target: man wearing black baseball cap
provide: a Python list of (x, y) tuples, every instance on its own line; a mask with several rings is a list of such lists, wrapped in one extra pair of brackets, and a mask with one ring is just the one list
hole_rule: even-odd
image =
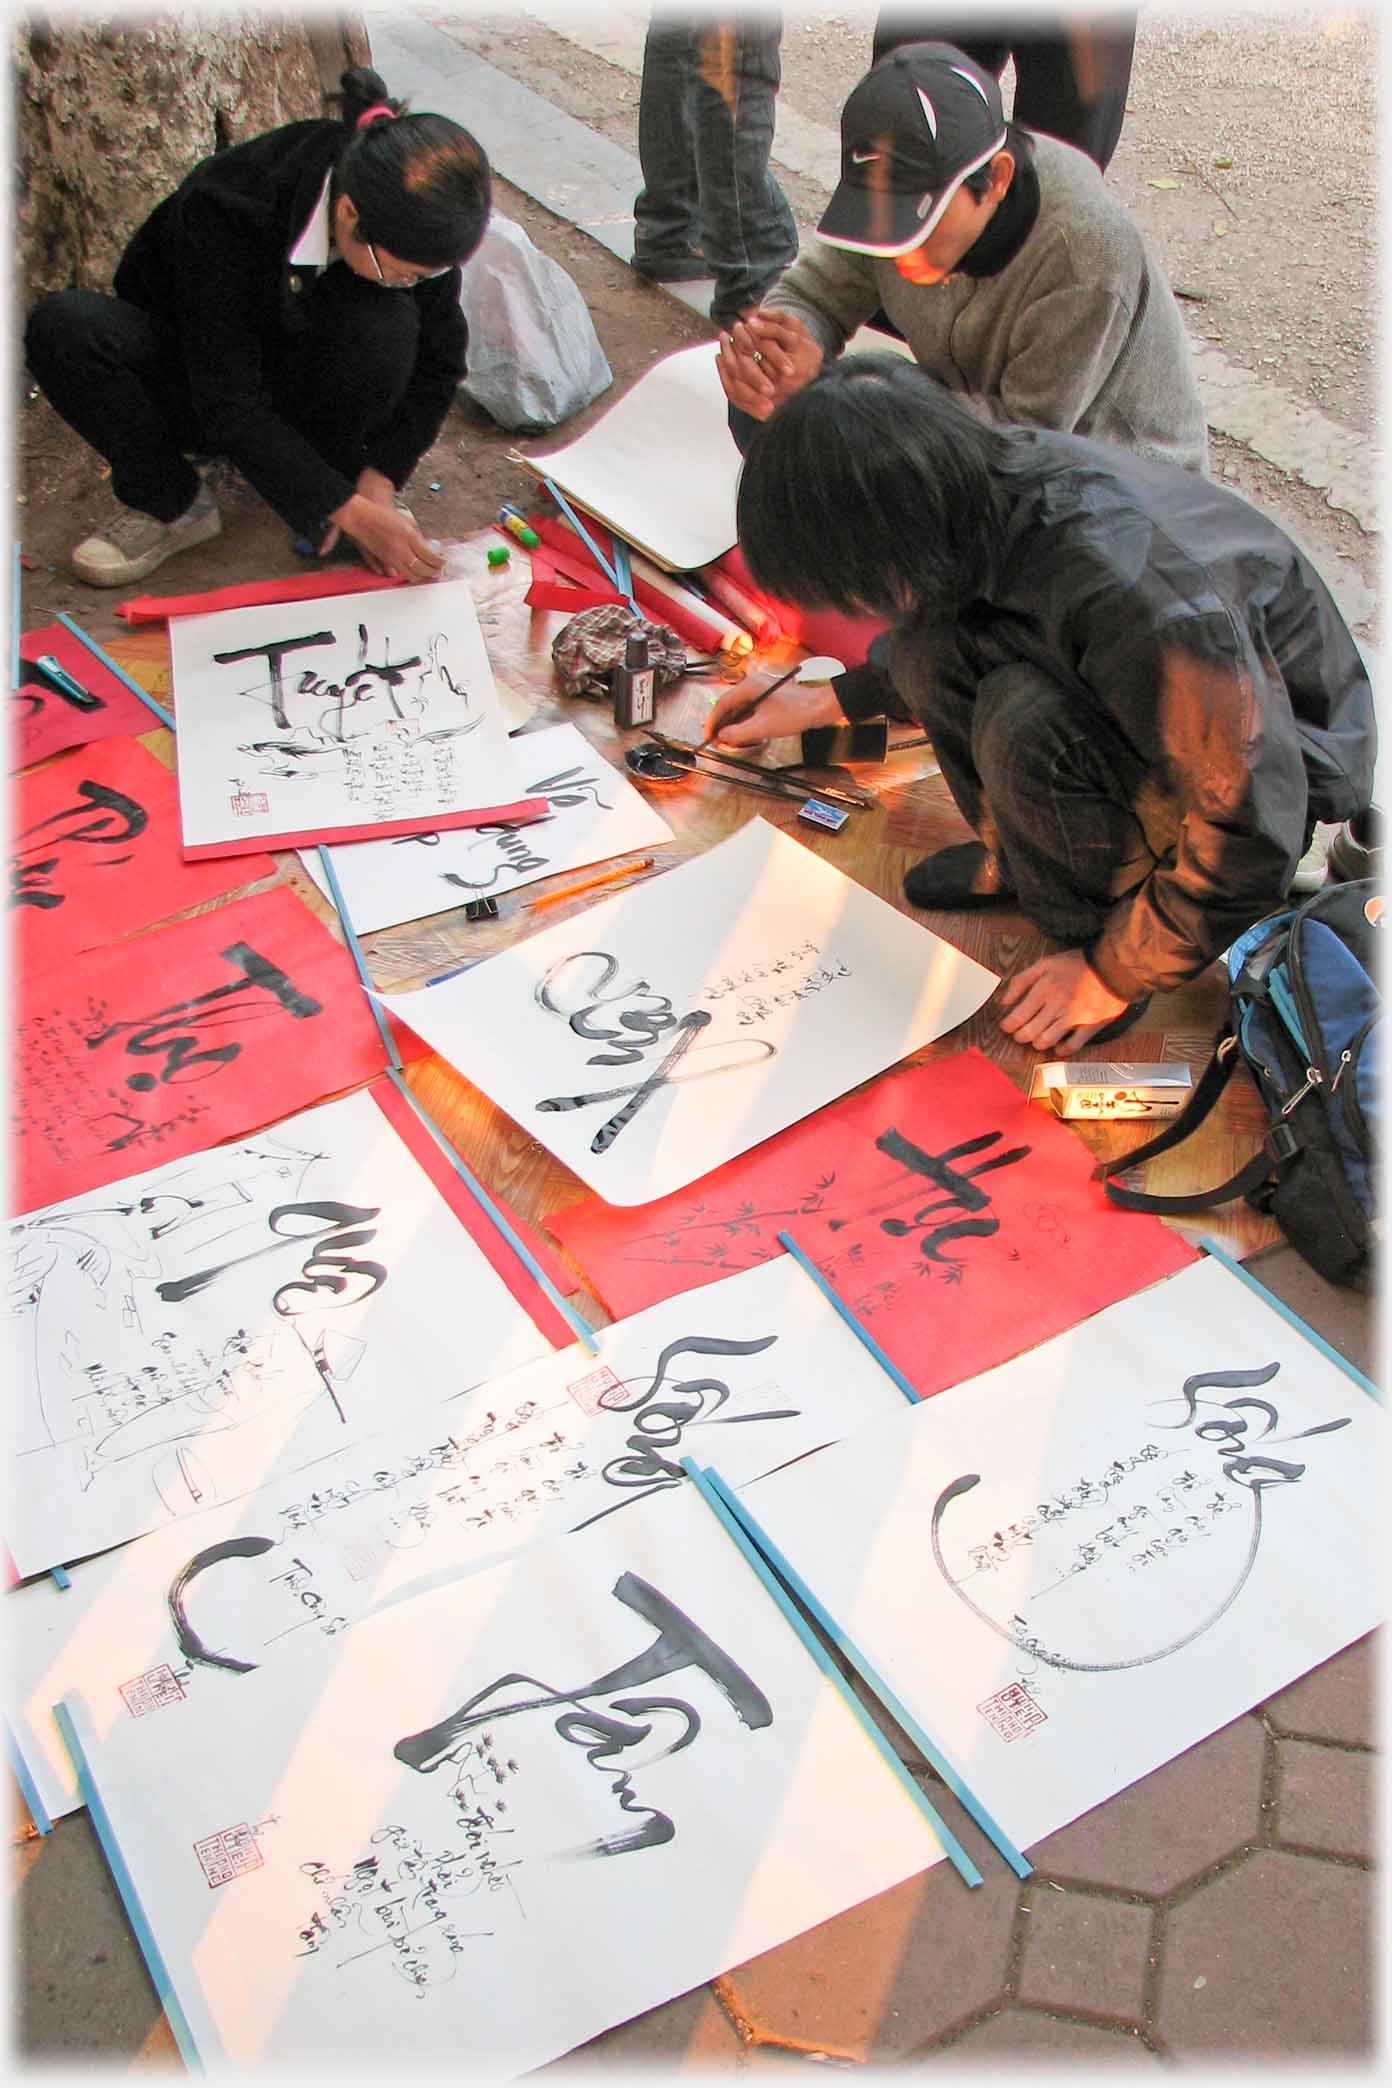
[(794, 262), (761, 306), (721, 334), (718, 365), (740, 442), (780, 403), (807, 383), (881, 309), (897, 327), (914, 359), (981, 419), (1080, 434), (1202, 472), (1206, 458), (1206, 428), (1182, 321), (1164, 276), (1124, 207), (1108, 193), (1092, 160), (1055, 138), (1031, 135), (1005, 121), (998, 82), (953, 45), (927, 42), (901, 46), (878, 61), (852, 92), (841, 115), (842, 175), (818, 228), (820, 245)]

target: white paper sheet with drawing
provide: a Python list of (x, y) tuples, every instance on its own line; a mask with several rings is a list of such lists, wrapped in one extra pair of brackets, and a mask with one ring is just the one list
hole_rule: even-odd
[(462, 581), (244, 608), (173, 620), (170, 627), (180, 804), (185, 852), (217, 853), (325, 835), (359, 835), (377, 828), (423, 828), (522, 801), (521, 776), (504, 725), (471, 594)]
[(638, 1205), (679, 1188), (963, 1023), (998, 984), (996, 976), (856, 884), (802, 846), (756, 819), (708, 853), (518, 944), (460, 977), (409, 995), (384, 995), (385, 1004), (608, 1202)]
[(1019, 1846), (1025, 1849), (1199, 1741), (1371, 1629), (1379, 1618), (1384, 1416), (1368, 1394), (1220, 1263), (1207, 1259), (1033, 1350), (748, 1488), (747, 1508)]
[(209, 1693), (231, 1702), (238, 1675), (299, 1657), (305, 1639), (336, 1635), (416, 1588), (482, 1567), (539, 1539), (605, 1520), (620, 1522), (644, 1501), (686, 1485), (679, 1459), (715, 1462), (737, 1484), (899, 1408), (903, 1397), (792, 1258), (787, 1256), (601, 1330), (597, 1357), (574, 1345), (437, 1405), (240, 1500), (77, 1566), (66, 1591), (41, 1578), (7, 1597), (9, 1722), (46, 1810), (55, 1818), (79, 1804), (75, 1780), (50, 1713), (70, 1687), (83, 1691), (103, 1732), (112, 1718)]
[(410, 1406), (480, 1383), (550, 1349), (367, 1093), (306, 1111), (264, 1132), (34, 1212), (9, 1224), (12, 1371), (4, 1533), (21, 1576), (71, 1560), (231, 1497), (340, 1448)]
[(202, 2061), (301, 2065), (348, 2057), (391, 2073), (434, 2060), (465, 2080), (514, 2076), (915, 1874), (940, 1858), (942, 1846), (904, 1786), (702, 1500), (690, 1487), (450, 1587), (421, 1595), (280, 1667), (241, 1679), (235, 1711), (211, 1694), (111, 1725), (103, 1738), (76, 1706), (97, 1789)]
[(626, 541), (671, 570), (684, 571), (703, 566), (730, 549), (736, 541), (736, 498), (742, 458), (728, 427), (728, 406), (716, 372), (716, 345), (708, 340), (663, 356), (585, 432), (558, 450), (518, 458), (540, 478), (550, 477), (569, 497), (617, 531)]
[[(569, 723), (520, 735), (512, 742), (526, 797), (546, 800), (546, 818), (524, 824), (506, 823), (336, 846), (332, 851), (333, 865), (351, 921), (360, 934), (420, 918), (671, 839), (673, 831), (632, 785)], [(328, 887), (316, 852), (303, 853), (304, 868), (323, 891)]]

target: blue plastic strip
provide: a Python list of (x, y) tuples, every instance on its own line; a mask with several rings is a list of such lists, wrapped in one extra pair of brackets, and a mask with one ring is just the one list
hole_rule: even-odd
[(41, 1836), (52, 1833), (54, 1823), (40, 1797), (21, 1749), (7, 1720), (5, 1726), (6, 1749), (9, 1761), (34, 1827)]
[[(635, 615), (640, 613), (630, 585), (626, 585), (621, 580), (614, 564), (604, 555), (579, 516), (567, 501), (553, 480), (545, 478), (542, 483), (567, 520), (586, 546), (604, 574), (615, 588), (628, 602)], [(617, 554), (618, 540), (616, 532), (611, 537)]]
[(50, 1575), (57, 1587), (61, 1590), (68, 1590), (71, 1585), (70, 1577), (65, 1568), (59, 1564), (50, 1568)]
[(189, 2070), (201, 2073), (204, 2069), (192, 2032), (179, 2002), (148, 1923), (111, 1822), (96, 1788), (82, 1744), (65, 1702), (54, 1706), (54, 1716), (73, 1763), (80, 1789), (129, 1920), (181, 2054)]
[(174, 716), (157, 702), (128, 674), (65, 612), (58, 612), (57, 621), (73, 635), (107, 670), (113, 674), (149, 709), (164, 726), (172, 732), (176, 730)]
[(398, 1072), (402, 1071), (402, 1062), (364, 961), (332, 863), (328, 846), (320, 843), (317, 853), (342, 929), (347, 946), (391, 1065)]
[(765, 1532), (745, 1502), (735, 1496), (715, 1471), (709, 1472), (709, 1479), (759, 1550), (763, 1552), (898, 1723), (918, 1745), (922, 1753), (1019, 1878), (1029, 1877), (1033, 1869), (893, 1690), (843, 1630)]
[(741, 1526), (713, 1469), (701, 1469), (688, 1456), (678, 1461), (822, 1673), (833, 1683), (908, 1795), (936, 1832), (950, 1861), (969, 1888), (983, 1884), (982, 1874), (919, 1786), (915, 1782), (888, 1741), (794, 1607)]
[(1384, 1394), (1377, 1385), (1321, 1336), (1297, 1313), (1256, 1278), (1213, 1237), (1200, 1236), (1200, 1247), (1237, 1277), (1275, 1312), (1299, 1332), (1328, 1360), (1335, 1365), (1376, 1402), (1384, 1404)]
[(629, 547), (615, 533), (611, 537), (615, 571), (619, 588), (637, 614), (637, 606), (632, 583)]
[(597, 1356), (600, 1351), (594, 1332), (580, 1314), (561, 1294), (526, 1244), (413, 1094), (398, 1071), (392, 1070), (387, 1074), (459, 1175), (474, 1198), (545, 1293), (556, 1310), (572, 1328), (581, 1344), (591, 1356)]
[(833, 1289), (808, 1257), (787, 1232), (779, 1232), (776, 1236), (779, 1242), (798, 1263), (868, 1352), (898, 1387), (908, 1402), (915, 1405), (921, 1403), (920, 1396)]

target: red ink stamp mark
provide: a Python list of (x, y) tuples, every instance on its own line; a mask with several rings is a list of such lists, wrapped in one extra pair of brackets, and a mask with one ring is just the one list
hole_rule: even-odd
[(129, 1682), (119, 1685), (119, 1692), (132, 1716), (141, 1717), (166, 1706), (185, 1700), (185, 1692), (168, 1664), (161, 1664)]
[(592, 1416), (603, 1410), (612, 1409), (617, 1402), (609, 1396), (612, 1392), (622, 1396), (623, 1384), (606, 1364), (567, 1385), (568, 1393), (587, 1416)]
[(976, 1707), (1004, 1742), (1009, 1743), (1022, 1737), (1035, 1727), (1047, 1721), (1047, 1715), (1037, 1703), (1023, 1684), (1015, 1683), (997, 1692)]
[(268, 812), (268, 797), (264, 793), (242, 792), (230, 796), (229, 803), (233, 815), (240, 817), (263, 815)]
[(256, 1842), (254, 1830), (244, 1822), (235, 1827), (212, 1835), (194, 1844), (194, 1853), (212, 1889), (263, 1866), (263, 1859)]

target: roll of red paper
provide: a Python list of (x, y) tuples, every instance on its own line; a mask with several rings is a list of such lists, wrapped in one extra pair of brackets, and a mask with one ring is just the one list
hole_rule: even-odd
[[(634, 573), (634, 595), (644, 613), (653, 621), (665, 623), (697, 651), (719, 653), (724, 647), (725, 620), (717, 622), (707, 611), (664, 596)], [(541, 537), (558, 571), (586, 588), (606, 587), (612, 600), (622, 600), (575, 532), (556, 518), (540, 515), (528, 518)], [(592, 532), (607, 557), (611, 549), (608, 533), (596, 527)]]

